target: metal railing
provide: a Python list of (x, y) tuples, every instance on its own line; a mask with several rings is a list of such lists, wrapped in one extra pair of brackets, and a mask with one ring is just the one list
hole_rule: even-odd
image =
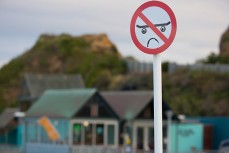
[[(129, 152), (125, 151), (125, 148), (113, 148), (105, 147), (89, 146), (78, 146), (76, 147), (72, 147), (72, 153), (154, 153), (154, 152), (152, 149), (151, 151), (137, 150), (136, 149)], [(182, 152), (178, 152), (178, 153), (222, 153), (216, 150), (206, 150), (204, 151), (194, 151)], [(177, 152), (170, 152), (171, 153), (177, 153)], [(169, 153), (165, 151), (164, 153)], [(229, 153), (229, 152), (225, 152), (225, 153)]]
[[(135, 150), (133, 150), (130, 152), (125, 151), (125, 148), (115, 148), (100, 146), (76, 146), (78, 147), (73, 146), (69, 151), (69, 153), (154, 153), (154, 151)], [(25, 153), (22, 148), (16, 146), (8, 145), (0, 145), (0, 153)], [(206, 150), (204, 151), (194, 151), (182, 152), (178, 152), (178, 153), (229, 153), (229, 152), (221, 152), (217, 150)], [(170, 152), (171, 153), (177, 153), (177, 152)], [(167, 153), (166, 151), (165, 153)], [(42, 152), (42, 149), (41, 150)]]
[(104, 146), (98, 147), (100, 146), (79, 146), (75, 147), (72, 147), (72, 153), (122, 153), (122, 149), (118, 148), (102, 147)]
[(22, 148), (12, 145), (0, 145), (0, 153), (22, 153)]

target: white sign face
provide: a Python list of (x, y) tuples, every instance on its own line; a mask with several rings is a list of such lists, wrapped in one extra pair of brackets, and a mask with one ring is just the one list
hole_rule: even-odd
[[(146, 9), (142, 12), (143, 14), (160, 32), (168, 39), (171, 33), (171, 21), (169, 16), (166, 11), (161, 8), (153, 6)], [(135, 28), (136, 26), (135, 31), (137, 38), (142, 45), (147, 48), (154, 49), (158, 48), (165, 44), (165, 42), (145, 23), (139, 16), (136, 21)], [(159, 16), (160, 18), (157, 17)]]
[(156, 54), (160, 53), (168, 48), (171, 44), (175, 37), (177, 25), (176, 24), (176, 19), (174, 14), (170, 8), (170, 7), (163, 3), (159, 1), (150, 1), (145, 3), (138, 8), (134, 14), (132, 18), (130, 27), (131, 35), (133, 41), (136, 46), (142, 51), (149, 54)]

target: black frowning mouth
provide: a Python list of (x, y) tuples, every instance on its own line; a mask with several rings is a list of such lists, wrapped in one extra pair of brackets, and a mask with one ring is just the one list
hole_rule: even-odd
[(147, 47), (148, 47), (151, 40), (154, 40), (158, 42), (159, 45), (159, 41), (155, 38), (150, 38), (147, 43)]

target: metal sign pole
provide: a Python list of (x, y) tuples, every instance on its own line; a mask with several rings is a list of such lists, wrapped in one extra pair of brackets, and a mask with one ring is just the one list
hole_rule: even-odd
[(162, 126), (162, 82), (161, 65), (161, 59), (160, 54), (156, 54), (158, 55), (154, 55), (153, 66), (153, 70), (154, 88), (154, 149), (155, 153), (163, 153), (163, 143)]
[[(167, 49), (172, 43), (175, 37), (177, 28), (176, 18), (172, 10), (169, 6), (162, 2), (158, 1), (148, 1), (137, 8), (131, 20), (130, 27), (131, 38), (138, 49), (145, 53), (154, 55), (153, 68), (154, 74), (153, 72), (154, 88), (154, 153), (163, 153), (163, 142), (162, 127), (163, 129), (162, 122), (162, 84), (161, 63), (161, 59), (159, 54)], [(163, 30), (158, 27), (158, 25), (162, 25), (166, 26), (166, 28), (171, 30), (164, 33), (166, 29)]]

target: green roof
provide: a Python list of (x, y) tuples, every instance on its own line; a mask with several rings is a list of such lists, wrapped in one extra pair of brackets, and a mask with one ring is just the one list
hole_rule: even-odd
[(60, 90), (47, 90), (31, 107), (28, 111), (26, 116), (29, 117), (36, 117), (45, 116), (43, 115), (50, 117), (57, 117), (70, 118), (74, 116), (84, 105), (97, 91), (96, 89), (64, 89)]

